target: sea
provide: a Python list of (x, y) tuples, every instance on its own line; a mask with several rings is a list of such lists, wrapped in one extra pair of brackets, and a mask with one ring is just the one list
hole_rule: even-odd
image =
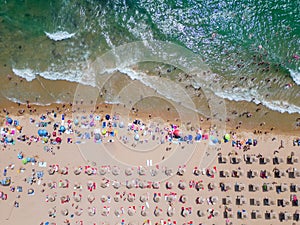
[[(55, 83), (49, 81), (66, 81), (73, 85), (80, 84), (95, 86), (94, 76), (88, 80), (89, 73), (99, 76), (117, 73), (132, 80), (138, 80), (143, 84), (157, 90), (161, 85), (155, 86), (158, 82), (151, 83), (151, 79), (169, 79), (179, 82), (178, 77), (190, 72), (187, 65), (180, 67), (183, 61), (198, 60), (201, 68), (201, 79), (189, 79), (185, 80), (196, 89), (203, 86), (203, 81), (207, 87), (217, 79), (219, 88), (212, 88), (212, 92), (218, 97), (232, 101), (246, 101), (261, 104), (272, 110), (284, 113), (300, 113), (300, 0), (184, 0), (50, 0), (0, 0), (0, 56), (1, 98), (20, 103), (28, 101), (44, 105), (52, 103), (69, 101), (67, 94), (55, 90)], [(163, 87), (165, 98), (172, 98), (173, 86), (167, 84)], [(129, 54), (120, 56), (118, 63), (109, 63), (108, 55), (113, 55), (116, 60), (121, 49)], [(139, 60), (141, 55), (145, 58), (144, 52), (147, 52), (149, 60)], [(22, 84), (15, 83), (16, 78), (24, 78)], [(168, 61), (168, 57), (177, 57), (178, 61)], [(113, 98), (107, 95), (106, 102), (113, 102)], [(186, 55), (191, 58), (180, 59)]]

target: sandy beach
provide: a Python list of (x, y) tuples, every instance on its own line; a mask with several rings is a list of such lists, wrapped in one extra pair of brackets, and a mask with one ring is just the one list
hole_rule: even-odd
[(137, 114), (133, 112), (128, 118), (122, 118), (111, 106), (99, 105), (95, 111), (83, 106), (75, 113), (70, 105), (54, 105), (46, 107), (32, 107), (10, 105), (2, 112), (1, 145), (1, 179), (3, 184), (1, 188), (1, 224), (7, 225), (30, 224), (161, 224), (251, 224), (297, 224), (299, 219), (298, 200), (300, 188), (298, 180), (300, 176), (299, 169), (300, 146), (299, 137), (295, 135), (296, 131), (290, 133), (270, 130), (255, 132), (240, 124), (240, 128), (228, 127), (225, 134), (218, 134), (207, 122), (198, 127), (183, 126), (175, 117), (167, 122), (148, 112)]

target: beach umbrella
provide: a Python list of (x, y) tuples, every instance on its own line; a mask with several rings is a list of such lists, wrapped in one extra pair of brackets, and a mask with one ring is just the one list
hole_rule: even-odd
[(157, 203), (160, 201), (161, 197), (160, 195), (156, 194), (155, 194), (153, 198), (153, 201)]
[(140, 201), (142, 202), (146, 202), (148, 200), (148, 196), (145, 194), (144, 194), (140, 196)]
[(202, 137), (202, 135), (201, 134), (197, 134), (195, 137), (195, 141), (200, 141)]
[(78, 119), (76, 119), (75, 118), (74, 123), (75, 126), (79, 125), (79, 123)]
[(63, 216), (67, 216), (69, 213), (68, 209), (62, 209), (61, 212)]
[(135, 196), (131, 194), (128, 194), (127, 199), (129, 202), (133, 202), (135, 200)]
[(145, 217), (146, 215), (147, 217), (147, 213), (145, 209), (141, 210), (141, 216)]
[(100, 199), (100, 201), (104, 203), (105, 202), (109, 199), (108, 198), (106, 195), (102, 195)]
[(157, 217), (161, 215), (161, 211), (162, 211), (160, 208), (156, 207), (154, 211), (154, 215)]
[(49, 195), (48, 198), (49, 202), (54, 202), (56, 199), (55, 195)]
[(101, 137), (99, 133), (95, 133), (94, 137), (97, 142), (99, 139), (100, 141)]
[(178, 187), (179, 189), (184, 190), (186, 188), (187, 184), (183, 181), (179, 181)]
[(134, 209), (130, 207), (127, 212), (129, 216), (133, 216), (135, 212), (135, 210)]
[(129, 189), (133, 188), (133, 183), (128, 181), (126, 183), (126, 187)]
[(182, 176), (185, 172), (185, 168), (181, 167), (179, 167), (177, 173), (178, 175)]
[(61, 125), (59, 129), (60, 132), (64, 133), (66, 130), (65, 126)]
[[(26, 165), (28, 163), (27, 158), (23, 158), (22, 161), (23, 164)], [(49, 175), (53, 175), (55, 171), (53, 169), (53, 173), (50, 173), (48, 168), (48, 171)], [(51, 170), (51, 172), (52, 172), (52, 171)]]
[(183, 217), (187, 217), (189, 215), (189, 211), (187, 209), (183, 208), (181, 214)]
[(119, 124), (119, 128), (124, 128), (124, 122), (121, 121)]
[(76, 217), (77, 216), (81, 216), (81, 215), (83, 211), (83, 209), (81, 207), (79, 210), (78, 208), (75, 212)]
[(108, 113), (105, 117), (106, 120), (109, 120), (110, 119), (110, 115)]
[(158, 170), (156, 169), (150, 169), (150, 172), (151, 176), (156, 176), (158, 174)]
[(196, 203), (199, 204), (203, 204), (205, 201), (203, 197), (197, 197), (196, 199)]
[(56, 137), (55, 140), (57, 143), (61, 143), (61, 138), (60, 137)]
[(204, 211), (200, 210), (198, 210), (197, 213), (198, 217), (202, 217), (206, 215), (205, 214)]
[(114, 200), (115, 202), (119, 202), (120, 201), (120, 197), (121, 196), (118, 195), (114, 196)]
[(107, 131), (106, 129), (102, 129), (102, 133), (101, 131), (102, 135), (106, 135)]
[(202, 182), (197, 182), (195, 186), (196, 190), (199, 190), (197, 191), (202, 190), (204, 189), (204, 186)]
[(77, 167), (76, 167), (74, 171), (75, 176), (76, 175), (79, 175), (81, 173), (82, 169), (83, 168)]
[(98, 121), (102, 120), (101, 119), (101, 116), (97, 115), (96, 117), (95, 115), (95, 120)]
[(95, 200), (95, 196), (91, 194), (89, 194), (87, 198), (89, 202), (90, 203), (91, 203)]
[(107, 167), (101, 167), (99, 171), (100, 175), (105, 175), (107, 172)]
[(73, 195), (73, 198), (75, 202), (80, 202), (81, 200), (81, 195), (76, 193), (76, 194)]
[(187, 197), (186, 195), (181, 195), (180, 198), (180, 202), (185, 203), (186, 203), (188, 198)]
[(168, 217), (172, 217), (174, 215), (174, 211), (175, 211), (173, 207), (169, 207), (167, 211), (167, 213)]
[(209, 191), (210, 190), (214, 190), (216, 188), (216, 184), (214, 183), (209, 183), (208, 186)]
[(160, 185), (160, 183), (155, 181), (155, 182), (152, 183), (153, 190), (154, 189), (159, 189)]
[(12, 118), (8, 117), (7, 116), (6, 121), (7, 123), (11, 125), (13, 122)]
[(139, 141), (139, 137), (140, 138), (138, 134), (137, 133), (134, 137), (135, 142), (136, 141)]
[(66, 175), (68, 174), (68, 168), (67, 167), (63, 167), (61, 171), (61, 174)]
[(173, 134), (175, 138), (180, 138), (181, 137), (181, 133), (179, 129), (175, 129), (177, 130), (174, 130)]
[[(55, 173), (55, 169), (53, 167), (49, 167), (48, 169), (48, 173), (49, 175), (53, 175)], [(25, 159), (24, 157), (23, 161)], [(27, 163), (27, 158), (26, 161)]]
[(194, 169), (193, 171), (194, 175), (199, 176), (201, 172), (199, 169)]
[(173, 187), (173, 182), (169, 181), (167, 182), (166, 183), (166, 188), (168, 189), (172, 189)]
[(125, 170), (125, 174), (128, 176), (132, 175), (133, 171), (132, 173), (132, 168), (126, 168)]
[(171, 169), (166, 169), (165, 171), (165, 175), (170, 176), (174, 175), (173, 174), (173, 170)]
[(93, 169), (90, 167), (89, 166), (86, 170), (86, 174), (89, 175), (89, 176), (93, 174)]
[(146, 169), (144, 167), (140, 166), (138, 170), (138, 174), (141, 175), (145, 175), (146, 173)]
[(88, 210), (88, 215), (90, 216), (94, 216), (96, 213), (96, 208), (94, 207), (89, 207)]
[(120, 171), (119, 167), (115, 166), (112, 168), (112, 174), (116, 176), (119, 175)]
[(224, 135), (224, 140), (229, 141), (230, 141), (230, 133), (229, 135), (228, 133)]
[(120, 182), (116, 181), (114, 181), (112, 185), (115, 189), (121, 188), (119, 187), (121, 186)]
[(19, 131), (23, 130), (22, 129), (22, 126), (19, 126), (19, 125), (15, 128)]
[(143, 189), (143, 188), (147, 187), (147, 182), (145, 181), (140, 181), (139, 183), (139, 187)]
[(166, 198), (166, 201), (170, 203), (174, 201), (175, 199), (176, 198), (172, 195), (168, 195)]

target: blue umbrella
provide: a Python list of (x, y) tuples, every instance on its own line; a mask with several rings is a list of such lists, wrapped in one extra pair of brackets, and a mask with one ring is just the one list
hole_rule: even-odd
[(110, 119), (110, 115), (107, 114), (105, 117), (107, 121), (108, 120)]
[(197, 141), (201, 140), (202, 136), (201, 134), (197, 134), (195, 138), (196, 142)]
[(66, 129), (62, 124), (59, 129), (60, 132), (65, 132)]
[(13, 122), (13, 121), (9, 116), (6, 120), (8, 124), (12, 124)]
[(43, 130), (41, 129), (38, 130), (38, 135), (41, 136), (43, 136)]

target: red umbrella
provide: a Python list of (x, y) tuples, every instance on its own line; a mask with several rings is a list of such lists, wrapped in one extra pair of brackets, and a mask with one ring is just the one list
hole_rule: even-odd
[(176, 137), (180, 137), (181, 135), (181, 134), (180, 130), (176, 129), (173, 133), (174, 136)]
[(57, 143), (61, 143), (62, 141), (63, 140), (59, 137), (55, 137), (57, 138), (55, 139)]

